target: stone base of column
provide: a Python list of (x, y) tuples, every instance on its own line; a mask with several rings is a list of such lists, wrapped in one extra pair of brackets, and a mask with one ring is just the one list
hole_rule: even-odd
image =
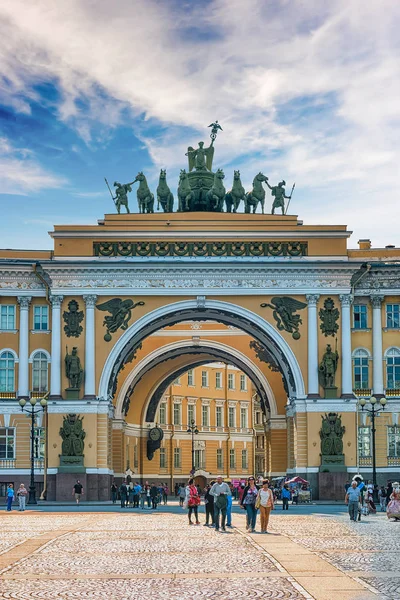
[(95, 395), (84, 395), (83, 398), (83, 400), (96, 400), (97, 398), (97, 396)]
[(378, 401), (382, 398), (386, 396), (382, 393), (373, 393), (372, 396), (375, 397)]
[(313, 394), (309, 394), (307, 395), (307, 399), (311, 399), (316, 400), (321, 399), (321, 398), (320, 394), (314, 393)]
[(351, 399), (355, 399), (355, 395), (352, 393), (348, 393), (350, 394), (343, 394), (341, 395), (341, 399), (347, 399), (347, 400)]
[(49, 397), (49, 401), (56, 401), (63, 400), (62, 396), (60, 395), (50, 395)]
[(23, 399), (28, 401), (30, 398), (30, 396), (28, 395), (18, 395), (17, 398), (17, 400)]

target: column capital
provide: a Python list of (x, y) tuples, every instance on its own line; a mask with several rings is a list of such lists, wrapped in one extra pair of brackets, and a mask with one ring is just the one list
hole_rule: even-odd
[(309, 306), (316, 306), (317, 303), (320, 297), (320, 295), (318, 294), (306, 294), (306, 299), (308, 303)]
[(83, 298), (85, 302), (86, 306), (86, 308), (94, 308), (97, 300), (97, 295), (83, 295)]
[(17, 299), (18, 302), (21, 310), (28, 310), (31, 302), (32, 298), (31, 296), (18, 296)]
[(49, 297), (49, 301), (50, 301), (53, 307), (58, 308), (56, 307), (60, 308), (63, 300), (63, 296), (61, 295), (50, 295)]
[(382, 295), (371, 295), (370, 297), (370, 301), (373, 308), (380, 308), (382, 303), (384, 299), (384, 296)]
[(340, 301), (342, 305), (342, 307), (345, 306), (350, 306), (352, 303), (354, 298), (353, 297), (351, 294), (343, 294), (339, 296)]

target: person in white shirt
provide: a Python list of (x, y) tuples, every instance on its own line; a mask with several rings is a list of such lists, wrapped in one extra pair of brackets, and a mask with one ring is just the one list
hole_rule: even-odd
[(263, 480), (262, 488), (259, 490), (258, 495), (256, 502), (256, 507), (258, 503), (259, 504), (261, 524), (261, 533), (268, 533), (267, 529), (268, 527), (270, 513), (274, 508), (274, 498), (273, 491), (269, 487), (269, 480)]
[(227, 497), (232, 494), (230, 488), (227, 483), (223, 482), (223, 478), (218, 475), (216, 484), (215, 482), (210, 490), (210, 494), (214, 496), (214, 515), (215, 527), (216, 531), (219, 531), (220, 524), (220, 520), (219, 516), (221, 513), (221, 527), (222, 531), (226, 531), (225, 524), (226, 520), (227, 506)]

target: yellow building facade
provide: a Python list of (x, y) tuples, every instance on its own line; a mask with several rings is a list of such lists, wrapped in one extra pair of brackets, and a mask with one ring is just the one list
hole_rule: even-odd
[[(205, 481), (218, 474), (237, 479), (253, 472), (273, 476), (297, 473), (311, 482), (316, 498), (330, 475), (340, 482), (358, 472), (370, 479), (372, 464), (371, 422), (359, 403), (359, 398), (386, 397), (387, 404), (376, 420), (376, 454), (378, 482), (400, 477), (400, 438), (397, 419), (400, 411), (400, 249), (391, 247), (374, 249), (368, 240), (360, 240), (358, 249), (346, 249), (350, 233), (344, 225), (306, 225), (294, 215), (203, 213), (107, 215), (94, 226), (54, 226), (52, 251), (0, 250), (0, 481), (3, 487), (9, 482), (28, 481), (30, 462), (29, 421), (19, 408), (18, 399), (50, 393), (46, 414), (37, 416), (34, 446), (37, 484), (52, 499), (70, 498), (73, 481), (78, 477), (84, 483), (87, 499), (108, 499), (111, 479), (122, 480), (128, 471), (135, 478), (173, 483), (187, 478), (192, 467), (191, 438), (186, 429), (192, 413), (199, 430), (195, 440), (195, 475)], [(343, 467), (337, 471), (321, 465), (321, 418), (330, 413), (340, 415), (343, 427)], [(83, 416), (84, 450), (79, 468), (63, 460), (63, 440), (59, 432), (67, 415)], [(329, 344), (339, 354), (330, 391), (321, 386), (320, 367)], [(65, 355), (75, 347), (84, 375), (78, 389), (72, 390), (65, 368)], [(230, 375), (235, 375), (235, 389), (228, 389)], [(222, 387), (215, 387), (217, 373), (221, 373)], [(209, 387), (202, 385), (202, 372), (208, 376)], [(195, 375), (195, 385), (188, 384), (189, 372)], [(240, 390), (240, 377), (245, 377), (246, 389)]]

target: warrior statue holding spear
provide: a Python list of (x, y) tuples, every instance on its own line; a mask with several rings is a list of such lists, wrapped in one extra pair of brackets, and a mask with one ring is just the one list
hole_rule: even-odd
[(125, 184), (121, 184), (118, 182), (114, 182), (116, 196), (114, 197), (111, 190), (107, 180), (105, 177), (105, 181), (117, 209), (118, 214), (120, 214), (121, 206), (125, 206), (128, 215), (130, 212), (128, 204), (128, 193), (132, 191), (131, 185), (135, 182)]
[(284, 179), (276, 186), (272, 186), (266, 181), (267, 186), (271, 189), (271, 193), (274, 198), (271, 214), (275, 214), (275, 209), (281, 208), (283, 215), (287, 213), (287, 208), (285, 212), (285, 205), (284, 200), (286, 199), (290, 200), (287, 206), (288, 209), (295, 185), (294, 183), (293, 185), (290, 196), (286, 196), (284, 185), (287, 185)]

